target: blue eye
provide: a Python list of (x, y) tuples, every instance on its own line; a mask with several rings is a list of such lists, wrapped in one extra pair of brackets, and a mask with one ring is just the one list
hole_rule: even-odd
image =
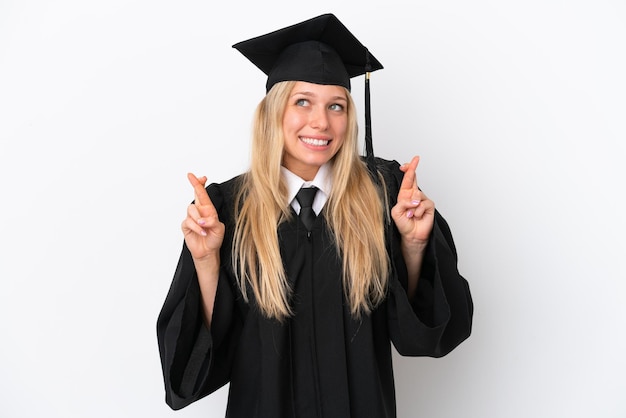
[(336, 103), (329, 106), (330, 109), (336, 111), (342, 111), (344, 110), (344, 106), (340, 104)]
[(298, 99), (295, 104), (297, 105), (295, 106), (304, 106), (308, 105), (308, 100), (306, 99)]

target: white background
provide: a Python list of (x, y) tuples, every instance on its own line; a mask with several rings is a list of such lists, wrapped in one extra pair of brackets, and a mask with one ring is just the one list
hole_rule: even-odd
[[(247, 168), (251, 114), (264, 93), (265, 76), (232, 48), (233, 43), (327, 12), (334, 12), (386, 67), (372, 76), (372, 108), (375, 151), (381, 157), (407, 162), (414, 153), (423, 157), (418, 172), (420, 185), (450, 223), (458, 247), (460, 269), (471, 284), (476, 308), (473, 336), (443, 359), (395, 357), (399, 417), (439, 418), (626, 417), (626, 304), (623, 188), (626, 129), (626, 4), (621, 1), (492, 0), (315, 2), (311, 4), (272, 0), (240, 2), (119, 0), (95, 1), (0, 0), (0, 281), (0, 417), (223, 417), (226, 389), (175, 413), (165, 405), (155, 330), (156, 319), (169, 286), (182, 243), (179, 226), (192, 195), (185, 176), (189, 170), (220, 183)], [(362, 77), (353, 80), (353, 94), (362, 109)]]

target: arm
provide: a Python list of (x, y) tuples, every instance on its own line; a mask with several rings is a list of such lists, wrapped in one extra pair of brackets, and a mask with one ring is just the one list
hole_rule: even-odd
[(400, 355), (441, 357), (447, 354), (471, 334), (473, 305), (468, 283), (457, 269), (457, 254), (450, 230), (445, 220), (435, 209), (434, 205), (417, 186), (415, 171), (419, 161), (416, 156), (410, 163), (400, 166), (400, 173), (397, 172), (397, 164), (390, 168), (390, 191), (397, 194), (397, 201), (391, 212), (395, 227), (390, 240), (392, 244), (391, 256), (395, 261), (395, 273), (392, 277), (387, 304), (387, 314), (390, 338)]
[(223, 189), (218, 186), (205, 190), (203, 185), (207, 179), (189, 175), (189, 180), (194, 188), (195, 196), (194, 203), (187, 208), (187, 216), (182, 224), (185, 241), (171, 285), (157, 321), (157, 335), (162, 366), (167, 404), (174, 409), (180, 409), (216, 390), (228, 382), (230, 378), (230, 371), (241, 327), (241, 321), (235, 305), (236, 298), (230, 285), (231, 278), (220, 264), (227, 255), (219, 254), (226, 228), (218, 219), (218, 210), (221, 215), (224, 205)]
[(207, 177), (198, 178), (189, 172), (188, 178), (194, 189), (195, 198), (193, 203), (188, 208), (186, 217), (181, 226), (185, 239), (186, 244), (192, 256), (197, 275), (201, 293), (205, 321), (208, 328), (211, 323), (219, 275), (220, 263), (220, 257), (219, 253), (224, 237), (225, 226), (219, 219), (217, 212), (204, 186)]
[(398, 195), (396, 205), (391, 209), (391, 214), (397, 228), (401, 235), (401, 244), (402, 254), (406, 265), (408, 278), (408, 286), (407, 293), (410, 301), (414, 299), (419, 279), (424, 255), (433, 226), (435, 209), (434, 202), (428, 199), (422, 191), (418, 188), (415, 171), (419, 162), (419, 157), (415, 156), (411, 162), (400, 167), (404, 174)]
[(422, 264), (427, 243), (422, 243), (412, 244), (407, 242), (407, 240), (403, 239), (401, 245), (402, 253), (407, 269), (408, 285), (407, 294), (411, 302), (414, 299), (421, 271)]

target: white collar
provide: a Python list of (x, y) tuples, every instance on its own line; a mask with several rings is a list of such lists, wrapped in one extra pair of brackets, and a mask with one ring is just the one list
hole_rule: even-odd
[(330, 167), (330, 163), (326, 163), (319, 168), (315, 178), (311, 181), (306, 181), (301, 178), (281, 165), (281, 172), (286, 182), (288, 190), (288, 201), (297, 213), (299, 214), (300, 206), (295, 197), (301, 187), (316, 187), (320, 190), (316, 194), (313, 204), (313, 210), (318, 214), (320, 213), (329, 196), (332, 189), (332, 172)]

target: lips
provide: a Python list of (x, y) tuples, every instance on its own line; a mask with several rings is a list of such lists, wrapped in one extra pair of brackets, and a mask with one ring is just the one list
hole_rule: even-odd
[(315, 146), (327, 146), (330, 142), (330, 140), (317, 139), (313, 138), (304, 137), (300, 137), (301, 141), (308, 145)]

